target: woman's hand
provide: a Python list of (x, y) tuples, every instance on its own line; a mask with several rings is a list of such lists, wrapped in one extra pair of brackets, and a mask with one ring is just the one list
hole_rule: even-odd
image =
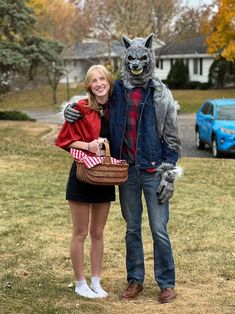
[(94, 153), (95, 155), (98, 149), (98, 139), (96, 139), (88, 143), (88, 149), (87, 149), (88, 151)]

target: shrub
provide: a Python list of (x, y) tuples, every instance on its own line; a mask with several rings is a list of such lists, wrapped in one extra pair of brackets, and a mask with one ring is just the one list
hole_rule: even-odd
[(35, 119), (30, 118), (28, 115), (19, 111), (0, 111), (0, 120), (10, 120), (27, 121), (35, 121)]
[(167, 82), (170, 88), (179, 89), (186, 88), (187, 84), (189, 79), (188, 68), (184, 63), (183, 60), (179, 59), (180, 60), (176, 60), (171, 69), (167, 77)]
[(199, 89), (202, 90), (208, 90), (210, 87), (210, 83), (208, 82), (204, 82), (199, 84)]
[(187, 89), (198, 89), (200, 84), (200, 82), (198, 81), (189, 81), (187, 84)]

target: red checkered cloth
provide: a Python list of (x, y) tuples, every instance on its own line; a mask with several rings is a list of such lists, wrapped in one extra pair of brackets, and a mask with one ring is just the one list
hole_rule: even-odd
[[(105, 157), (89, 156), (83, 152), (83, 151), (72, 148), (70, 150), (70, 154), (72, 155), (74, 159), (79, 161), (83, 161), (85, 165), (87, 168), (91, 168), (96, 165), (101, 163), (104, 161)], [(124, 160), (119, 160), (112, 157), (111, 158), (111, 163), (114, 164), (122, 164), (127, 162)]]

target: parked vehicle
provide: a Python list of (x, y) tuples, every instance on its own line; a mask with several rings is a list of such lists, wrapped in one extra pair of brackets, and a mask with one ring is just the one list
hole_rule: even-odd
[(223, 98), (221, 99), (209, 99), (204, 102), (196, 114), (196, 122), (195, 129), (196, 145), (198, 149), (205, 149), (205, 145), (209, 145), (212, 149), (212, 157), (219, 157), (225, 153), (235, 153), (235, 99), (227, 99)]

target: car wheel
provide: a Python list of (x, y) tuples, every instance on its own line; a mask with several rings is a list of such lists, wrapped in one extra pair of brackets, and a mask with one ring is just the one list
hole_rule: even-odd
[(205, 149), (205, 143), (202, 142), (200, 138), (200, 134), (198, 129), (196, 129), (196, 136), (195, 134), (196, 140), (196, 145), (197, 149)]
[(212, 139), (212, 156), (213, 158), (217, 158), (221, 156), (221, 155), (218, 149), (217, 140), (215, 134)]

